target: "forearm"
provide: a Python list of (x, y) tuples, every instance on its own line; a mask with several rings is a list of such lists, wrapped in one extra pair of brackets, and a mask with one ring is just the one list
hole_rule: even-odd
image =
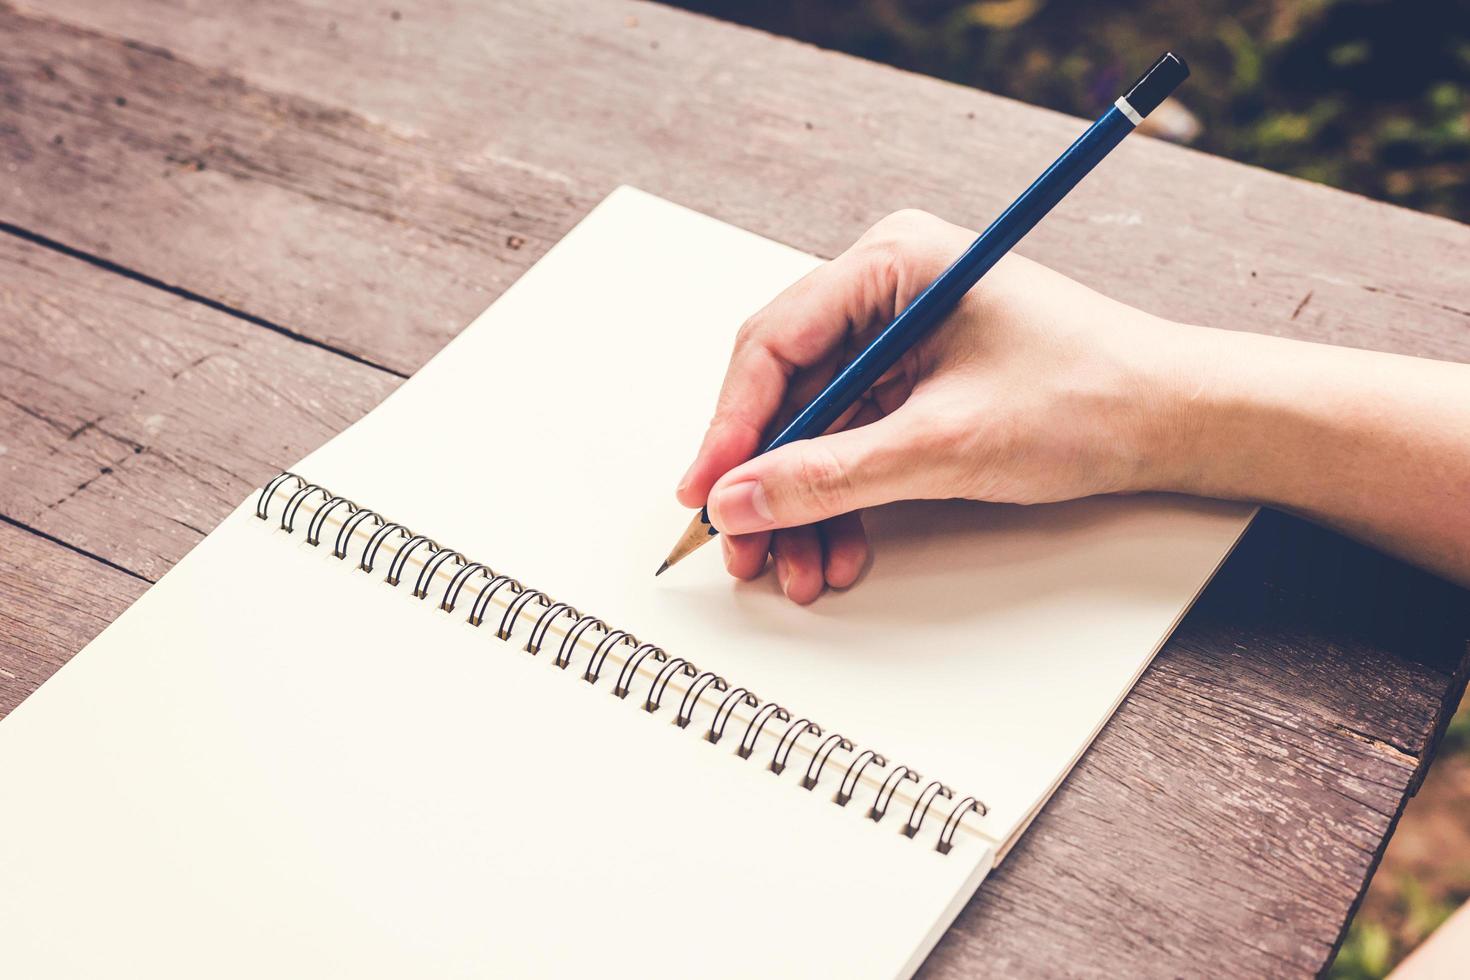
[(677, 495), (689, 508), (704, 505), (727, 547), (726, 567), (742, 579), (760, 574), (772, 553), (782, 589), (797, 602), (810, 602), (827, 586), (850, 586), (868, 555), (858, 511), (897, 500), (958, 498), (1035, 505), (1109, 493), (1160, 490), (1265, 503), (1303, 515), (1470, 586), (1470, 367), (1173, 323), (1120, 304), (1018, 255), (1007, 256), (965, 297), (947, 321), (878, 384), (846, 428), (755, 456), (760, 437), (795, 393), (814, 392), (829, 381), (845, 347), (877, 332), (974, 237), (972, 232), (912, 212), (881, 223), (849, 250), (790, 287), (742, 327), (713, 420)]
[(1258, 501), (1304, 515), (1459, 582), (1470, 585), (1470, 365), (1446, 363), (1218, 330), (1202, 330), (1196, 335), (1198, 368), (1183, 391), (1177, 468), (1169, 477), (1175, 489), (1207, 496)]

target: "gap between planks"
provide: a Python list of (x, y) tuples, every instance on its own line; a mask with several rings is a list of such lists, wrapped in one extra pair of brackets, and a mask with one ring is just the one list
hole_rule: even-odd
[(408, 374), (297, 331), (285, 326), (182, 286), (169, 283), (95, 254), (9, 222), (0, 221), (0, 231), (37, 246), (85, 263), (99, 269), (226, 315), (300, 343), (317, 348), (401, 379), (409, 378)]
[(30, 534), (85, 558), (149, 584), (154, 584), (154, 580), (111, 560), (4, 514), (0, 512), (0, 521), (19, 530)]
[[(379, 371), (399, 379), (405, 379), (410, 375), (319, 340), (267, 319), (178, 285), (168, 283), (147, 274), (13, 223), (0, 221), (0, 232), (48, 251), (83, 263), (105, 272), (204, 307), (250, 325)], [(146, 583), (153, 584), (155, 580), (133, 569), (1, 512), (0, 520), (9, 525)]]

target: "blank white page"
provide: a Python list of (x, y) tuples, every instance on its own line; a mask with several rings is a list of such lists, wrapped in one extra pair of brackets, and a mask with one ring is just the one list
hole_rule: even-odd
[(784, 599), (771, 579), (740, 585), (725, 576), (717, 547), (706, 547), (657, 580), (652, 573), (691, 515), (673, 501), (673, 487), (696, 449), (719, 387), (734, 334), (744, 319), (817, 263), (817, 259), (635, 190), (621, 187), (428, 365), (381, 406), (297, 467), (302, 475), (666, 648), (951, 786), (990, 804), (982, 828), (993, 840), (1008, 843), (1063, 778), (1242, 533), (1252, 510), (1237, 504), (1162, 496), (1107, 498), (1029, 508), (946, 502), (886, 507), (869, 520), (876, 558), (858, 586), (800, 609)]
[(905, 838), (894, 815), (878, 825), (830, 802), (837, 773), (827, 769), (817, 790), (803, 792), (792, 769), (780, 776), (673, 725), (668, 709), (651, 715), (503, 641), (340, 562), (240, 509), (0, 726), (0, 974), (14, 978), (553, 977), (680, 975), (885, 978), (910, 974), (988, 869), (992, 853), (970, 840), (941, 856), (932, 815), (919, 839)]

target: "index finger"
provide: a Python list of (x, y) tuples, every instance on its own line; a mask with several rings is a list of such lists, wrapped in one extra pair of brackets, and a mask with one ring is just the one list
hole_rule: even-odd
[(892, 268), (873, 250), (856, 245), (793, 284), (747, 321), (739, 332), (713, 416), (695, 460), (677, 489), (678, 501), (689, 507), (703, 506), (714, 483), (729, 470), (754, 456), (768, 427), (780, 409), (792, 379), (802, 370), (815, 366), (840, 345), (851, 330), (860, 329), (893, 307)]

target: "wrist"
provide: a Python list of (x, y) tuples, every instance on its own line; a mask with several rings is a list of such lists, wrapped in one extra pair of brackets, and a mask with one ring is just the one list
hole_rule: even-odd
[(1137, 489), (1230, 499), (1260, 499), (1258, 443), (1262, 431), (1281, 436), (1286, 419), (1274, 418), (1278, 409), (1262, 394), (1272, 389), (1262, 376), (1275, 370), (1276, 352), (1268, 349), (1276, 338), (1158, 320), (1159, 329), (1148, 353), (1151, 382), (1148, 386), (1147, 433)]
[(1264, 335), (1173, 323), (1174, 342), (1169, 345), (1167, 357), (1171, 370), (1170, 401), (1176, 421), (1169, 429), (1170, 443), (1163, 447), (1156, 489), (1199, 496), (1299, 506), (1303, 481), (1310, 483), (1311, 459), (1323, 457), (1329, 433), (1321, 430), (1314, 379), (1321, 371), (1320, 355), (1329, 348)]
[(1164, 320), (1142, 314), (1138, 330), (1127, 338), (1133, 365), (1126, 382), (1125, 406), (1120, 417), (1131, 420), (1125, 429), (1130, 438), (1122, 443), (1132, 451), (1133, 471), (1124, 492), (1173, 492), (1208, 496), (1205, 488), (1215, 483), (1218, 452), (1215, 415), (1223, 383), (1221, 375), (1238, 355), (1230, 349), (1229, 338), (1216, 336), (1221, 331)]

